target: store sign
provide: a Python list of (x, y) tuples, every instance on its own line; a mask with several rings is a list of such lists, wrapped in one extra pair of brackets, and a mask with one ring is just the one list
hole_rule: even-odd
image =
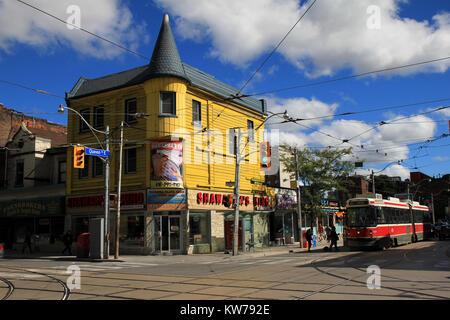
[[(103, 207), (104, 197), (104, 195), (87, 195), (89, 196), (85, 196), (71, 197), (67, 199), (67, 207), (71, 209), (83, 208), (87, 207), (91, 208), (100, 207), (98, 208)], [(113, 207), (114, 205), (114, 199), (115, 199), (114, 195), (110, 195), (110, 206)]]
[[(189, 209), (198, 209), (221, 210), (233, 210), (233, 204), (235, 203), (233, 194), (216, 192), (205, 191), (195, 190), (188, 190), (188, 203)], [(253, 211), (253, 197), (249, 195), (240, 195), (239, 200), (240, 210), (244, 210)]]
[(256, 196), (253, 197), (254, 209), (256, 211), (270, 211), (274, 210), (275, 204), (274, 198), (270, 197)]
[[(233, 195), (227, 194), (214, 193), (202, 192), (198, 192), (197, 195), (197, 204), (210, 205), (214, 204), (223, 205), (227, 207), (233, 206), (231, 205), (235, 203), (233, 200)], [(250, 197), (248, 196), (240, 196), (240, 205), (244, 205), (248, 206), (250, 202)]]
[(150, 210), (182, 210), (186, 209), (186, 194), (184, 189), (147, 189), (147, 208)]
[(276, 197), (277, 204), (276, 205), (277, 210), (292, 210), (297, 208), (297, 194), (296, 190), (284, 189), (277, 189), (279, 188), (275, 189)]
[[(139, 191), (141, 192), (133, 192), (121, 193), (121, 210), (135, 210), (144, 209), (145, 207), (145, 200), (144, 191)], [(117, 201), (117, 197), (118, 196), (114, 195), (115, 202), (114, 203), (114, 208), (112, 209), (116, 209), (118, 204)]]
[(20, 217), (41, 216), (64, 215), (65, 211), (64, 206), (64, 197), (53, 197), (55, 198), (33, 199), (14, 200), (10, 201), (0, 202), (0, 216), (7, 217)]

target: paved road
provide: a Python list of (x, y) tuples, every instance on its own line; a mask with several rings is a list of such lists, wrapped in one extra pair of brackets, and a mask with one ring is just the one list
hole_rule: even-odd
[[(310, 253), (301, 250), (285, 251), (270, 255), (257, 254), (232, 257), (227, 255), (165, 256), (123, 256), (123, 261), (87, 262), (65, 257), (48, 257), (36, 259), (5, 259), (0, 261), (0, 296), (12, 300), (46, 299), (95, 300), (101, 299), (190, 300), (279, 299), (283, 300), (376, 299), (420, 299), (431, 300), (450, 299), (450, 241), (426, 241), (390, 249), (386, 251), (352, 251), (326, 252), (318, 249)], [(68, 266), (80, 270), (80, 288), (73, 287), (77, 282), (73, 280), (74, 273), (67, 273)], [(375, 274), (367, 273), (367, 268), (374, 265), (380, 268), (380, 282), (376, 281)], [(368, 289), (368, 279), (371, 287), (379, 285), (379, 289)]]

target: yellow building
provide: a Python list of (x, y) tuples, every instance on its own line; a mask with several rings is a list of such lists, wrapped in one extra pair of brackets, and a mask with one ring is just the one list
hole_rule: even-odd
[[(258, 246), (268, 245), (268, 223), (267, 212), (274, 208), (272, 197), (260, 183), (264, 178), (260, 169), (259, 151), (267, 110), (265, 101), (251, 98), (230, 99), (238, 90), (181, 61), (169, 24), (169, 17), (165, 15), (150, 63), (141, 67), (95, 79), (81, 78), (66, 96), (67, 106), (76, 110), (97, 130), (104, 131), (107, 125), (111, 130), (111, 194), (117, 193), (119, 156), (119, 128), (121, 121), (125, 121), (120, 228), (120, 253), (187, 253), (223, 251), (231, 248), (232, 204), (233, 185), (235, 178), (235, 159), (238, 127), (241, 129), (241, 152), (248, 156), (241, 163), (240, 188), (241, 232), (239, 237), (242, 250), (248, 249), (250, 242)], [(77, 235), (88, 230), (89, 219), (103, 216), (104, 172), (103, 160), (87, 155), (85, 169), (67, 168), (67, 212), (72, 218), (70, 227)], [(68, 143), (105, 149), (104, 136), (96, 132), (97, 138), (76, 113), (68, 112)], [(114, 236), (115, 218), (114, 199), (111, 195), (110, 234)], [(67, 150), (68, 163), (72, 163), (73, 151)]]

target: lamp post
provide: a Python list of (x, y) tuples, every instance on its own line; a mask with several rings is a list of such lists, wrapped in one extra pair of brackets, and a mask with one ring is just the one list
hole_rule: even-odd
[[(110, 182), (110, 161), (108, 157), (104, 159), (102, 158), (105, 164), (105, 173), (104, 186), (105, 190), (104, 201), (104, 235), (102, 235), (104, 240), (104, 259), (109, 259), (109, 204)], [(58, 113), (64, 113), (64, 109), (70, 110), (76, 114), (81, 118), (91, 131), (101, 146), (102, 145), (95, 132), (105, 135), (106, 151), (109, 151), (109, 147), (110, 133), (109, 126), (106, 126), (106, 131), (103, 132), (92, 127), (86, 119), (77, 111), (69, 107), (64, 107), (61, 103), (58, 109)]]
[[(234, 128), (238, 130), (237, 136), (236, 151), (235, 174), (234, 203), (234, 219), (233, 242), (233, 256), (238, 255), (239, 239), (239, 209), (240, 201), (239, 197), (240, 189), (240, 161), (246, 157), (241, 155), (240, 145), (241, 135), (241, 128)], [(284, 120), (290, 120), (287, 114), (287, 110), (281, 113), (275, 113), (266, 118), (255, 130), (256, 131), (268, 120), (274, 116), (283, 115)], [(245, 149), (250, 140), (248, 140), (243, 149), (245, 154)]]
[(301, 193), (300, 184), (298, 180), (299, 176), (298, 171), (298, 153), (296, 148), (295, 151), (295, 160), (296, 166), (295, 170), (296, 170), (295, 174), (296, 174), (297, 194), (298, 217), (300, 234), (299, 235), (300, 248), (303, 248), (303, 234), (302, 230), (303, 224), (302, 220), (301, 201)]

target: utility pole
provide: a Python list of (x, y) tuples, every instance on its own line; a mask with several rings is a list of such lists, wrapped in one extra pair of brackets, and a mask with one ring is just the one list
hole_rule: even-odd
[(410, 183), (409, 182), (407, 186), (408, 201), (410, 212), (410, 214), (412, 226), (413, 231), (411, 232), (413, 233), (412, 242), (415, 242), (417, 238), (416, 233), (414, 217), (413, 210), (414, 194), (411, 200), (409, 198), (410, 187)]
[(116, 227), (115, 238), (115, 259), (118, 259), (119, 255), (119, 246), (120, 226), (120, 219), (121, 197), (121, 190), (122, 168), (122, 163), (123, 141), (123, 126), (124, 124), (122, 120), (120, 127), (120, 139), (119, 160), (118, 178), (117, 205)]
[(432, 192), (431, 194), (432, 210), (432, 217), (433, 225), (435, 225), (435, 213), (434, 200), (434, 196)]
[(298, 154), (297, 149), (293, 149), (295, 150), (295, 161), (296, 165), (295, 170), (296, 179), (297, 191), (297, 197), (298, 213), (299, 229), (300, 233), (299, 236), (300, 244), (300, 248), (303, 248), (303, 242), (302, 225), (302, 221), (301, 202), (301, 192), (300, 185), (298, 181)]
[[(104, 240), (105, 244), (104, 249), (104, 259), (109, 259), (109, 205), (110, 183), (110, 160), (108, 156), (105, 160), (105, 177), (104, 181), (105, 185), (104, 208), (105, 221), (104, 222)], [(107, 126), (105, 131), (106, 141), (106, 151), (109, 151), (110, 133), (109, 126)]]
[(373, 197), (375, 197), (375, 183), (374, 172), (372, 169), (372, 189)]
[(236, 147), (236, 164), (235, 177), (234, 202), (234, 220), (233, 243), (233, 256), (238, 255), (239, 239), (238, 234), (239, 236), (239, 207), (240, 203), (239, 199), (240, 195), (239, 196), (240, 190), (240, 160), (241, 162), (240, 151), (241, 129), (238, 127), (236, 143), (235, 149)]

